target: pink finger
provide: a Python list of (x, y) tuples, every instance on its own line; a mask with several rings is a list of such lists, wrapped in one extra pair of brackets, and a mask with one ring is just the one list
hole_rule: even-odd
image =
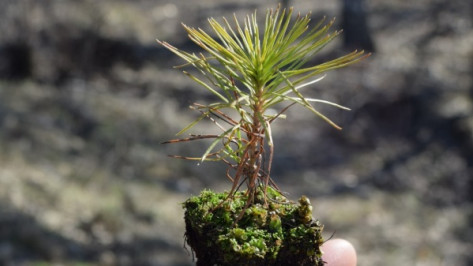
[(323, 252), (323, 259), (327, 264), (327, 266), (356, 266), (357, 262), (357, 257), (355, 249), (351, 243), (345, 240), (341, 239), (334, 239), (330, 240), (323, 244), (321, 248)]

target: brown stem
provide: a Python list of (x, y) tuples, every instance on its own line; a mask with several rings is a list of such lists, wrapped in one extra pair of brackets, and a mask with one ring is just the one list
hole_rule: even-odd
[(247, 166), (248, 184), (248, 189), (247, 193), (248, 197), (248, 201), (247, 204), (254, 202), (254, 198), (257, 191), (257, 184), (259, 176), (260, 171), (263, 166), (262, 163), (262, 159), (264, 151), (264, 132), (261, 124), (260, 117), (263, 117), (264, 110), (263, 105), (264, 107), (263, 92), (263, 87), (259, 86), (256, 90), (255, 101), (252, 107), (253, 116), (252, 119), (251, 131), (247, 134), (247, 138), (250, 139), (249, 144), (249, 157)]

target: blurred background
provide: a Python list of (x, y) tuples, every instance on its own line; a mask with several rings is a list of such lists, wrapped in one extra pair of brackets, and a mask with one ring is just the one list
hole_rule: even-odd
[[(221, 191), (230, 188), (222, 165), (211, 163), (201, 164), (168, 158), (166, 154), (199, 155), (204, 151), (206, 143), (160, 145), (199, 115), (187, 108), (191, 103), (213, 100), (208, 93), (172, 67), (183, 62), (155, 42), (157, 38), (189, 51), (198, 51), (187, 38), (180, 22), (208, 30), (207, 17), (240, 17), (257, 9), (263, 19), (266, 8), (276, 8), (278, 2), (267, 0), (203, 0), (199, 1), (169, 0), (102, 0), (0, 0), (0, 265), (192, 265), (192, 255), (184, 247), (183, 200), (207, 187)], [(298, 0), (284, 2), (303, 14), (311, 10), (314, 19), (337, 17), (336, 29), (344, 28), (344, 34), (312, 60), (312, 64), (358, 49), (373, 51), (370, 58), (354, 66), (329, 73), (325, 79), (304, 91), (307, 96), (334, 101), (351, 108), (350, 113), (320, 106), (321, 110), (344, 128), (339, 132), (302, 108), (291, 108), (286, 119), (274, 123), (273, 130), (276, 147), (273, 177), (292, 200), (306, 194), (314, 205), (314, 216), (325, 224), (325, 235), (346, 238), (357, 247), (360, 265), (473, 265), (473, 2), (461, 0), (332, 0)], [(210, 124), (203, 123), (194, 133), (205, 133)]]

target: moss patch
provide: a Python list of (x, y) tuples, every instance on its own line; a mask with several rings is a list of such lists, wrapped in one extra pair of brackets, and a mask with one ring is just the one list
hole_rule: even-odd
[(323, 242), (321, 234), (323, 227), (319, 221), (312, 218), (312, 207), (306, 197), (301, 197), (298, 204), (289, 202), (285, 197), (275, 190), (268, 188), (268, 197), (274, 200), (269, 202), (268, 207), (264, 209), (263, 193), (259, 192), (253, 205), (246, 209), (239, 221), (234, 224), (244, 208), (247, 198), (242, 191), (236, 193), (234, 199), (223, 202), (227, 197), (227, 192), (217, 193), (205, 189), (199, 196), (192, 197), (182, 204), (185, 210), (186, 234), (187, 242), (197, 256), (197, 265), (322, 265), (320, 246)]

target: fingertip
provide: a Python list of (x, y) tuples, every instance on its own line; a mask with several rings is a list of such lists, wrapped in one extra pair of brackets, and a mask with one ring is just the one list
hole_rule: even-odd
[(322, 258), (327, 264), (327, 266), (356, 266), (357, 262), (357, 258), (356, 251), (354, 247), (351, 243), (346, 240), (342, 239), (335, 239), (325, 242), (321, 247), (323, 254)]

